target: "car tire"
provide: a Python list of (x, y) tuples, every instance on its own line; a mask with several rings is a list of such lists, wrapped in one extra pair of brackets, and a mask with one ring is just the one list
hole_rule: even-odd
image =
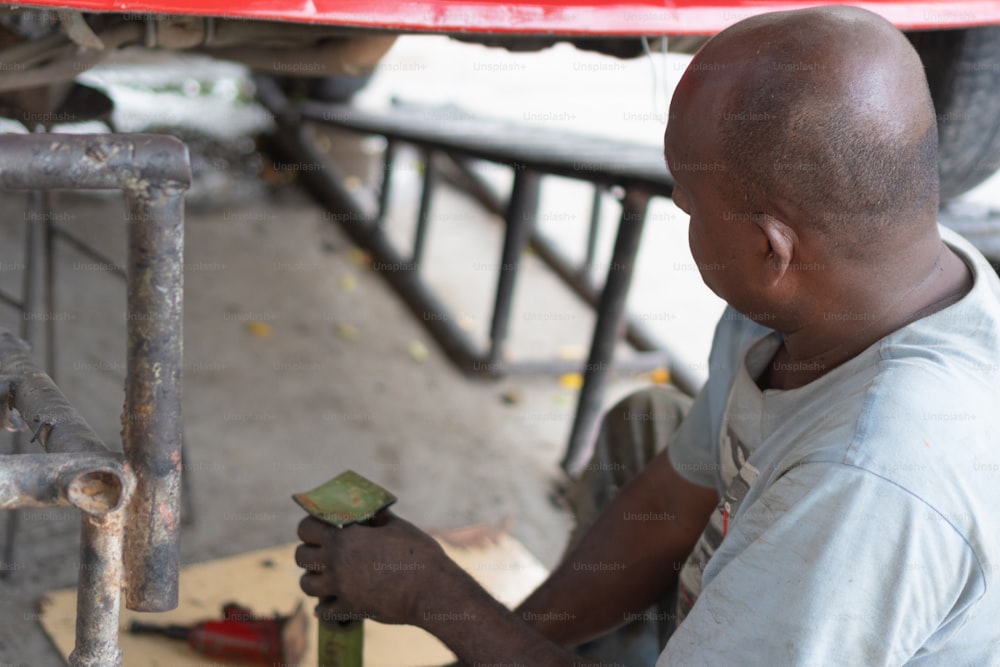
[(1000, 25), (953, 30), (915, 32), (908, 35), (924, 64), (938, 119), (939, 149), (940, 199), (944, 202), (960, 195), (984, 181), (1000, 168)]

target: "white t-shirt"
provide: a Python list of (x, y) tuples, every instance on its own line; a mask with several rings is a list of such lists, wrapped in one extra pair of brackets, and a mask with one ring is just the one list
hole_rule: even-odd
[(760, 391), (754, 381), (780, 345), (779, 334), (728, 309), (719, 323), (710, 360), (710, 376), (669, 449), (674, 469), (693, 483), (717, 489), (722, 500), (680, 575), (678, 615), (682, 621), (657, 661), (657, 667), (706, 665), (829, 666), (907, 665), (952, 667), (1000, 665), (1000, 515), (1000, 280), (982, 256), (958, 235), (942, 229), (942, 237), (968, 264), (975, 280), (971, 291), (957, 303), (886, 336), (853, 359), (800, 389)]

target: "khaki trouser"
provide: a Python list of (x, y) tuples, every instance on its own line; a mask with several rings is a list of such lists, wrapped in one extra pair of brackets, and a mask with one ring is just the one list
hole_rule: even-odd
[[(577, 525), (570, 539), (572, 545), (625, 484), (648, 464), (657, 453), (666, 448), (693, 400), (672, 387), (655, 386), (630, 394), (605, 413), (596, 441), (593, 457), (580, 478), (570, 486), (567, 494), (575, 516)], [(652, 667), (674, 628), (675, 611), (674, 602), (675, 592), (673, 591), (657, 604), (613, 632), (577, 648), (576, 653), (589, 659), (618, 667)]]

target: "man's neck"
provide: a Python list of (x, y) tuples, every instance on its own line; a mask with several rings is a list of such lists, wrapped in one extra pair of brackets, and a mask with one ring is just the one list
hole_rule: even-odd
[(909, 265), (922, 268), (879, 277), (871, 276), (861, 281), (850, 281), (843, 292), (852, 298), (842, 300), (814, 315), (811, 322), (793, 332), (785, 334), (783, 343), (770, 364), (758, 380), (760, 388), (791, 389), (806, 385), (854, 357), (875, 342), (910, 323), (945, 308), (959, 300), (972, 287), (972, 276), (964, 261), (939, 239), (936, 244), (926, 244), (918, 260)]

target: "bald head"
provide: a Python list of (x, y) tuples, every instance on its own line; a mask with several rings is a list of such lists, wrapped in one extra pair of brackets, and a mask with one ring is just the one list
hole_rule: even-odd
[(886, 234), (916, 232), (915, 226), (933, 225), (937, 202), (937, 139), (935, 114), (920, 59), (903, 35), (879, 16), (856, 8), (826, 7), (762, 15), (738, 23), (712, 38), (695, 57), (678, 86), (671, 112), (671, 123), (679, 124), (684, 135), (715, 143), (738, 200), (751, 209), (782, 216), (794, 226), (818, 233), (835, 247), (855, 255)]

